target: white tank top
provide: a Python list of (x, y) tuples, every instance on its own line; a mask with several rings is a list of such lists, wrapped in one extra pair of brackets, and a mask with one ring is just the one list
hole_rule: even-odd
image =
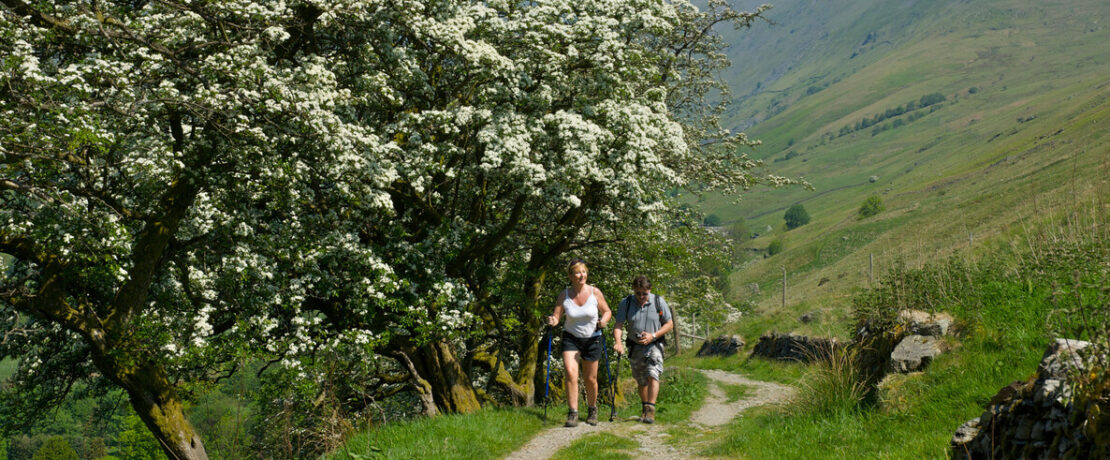
[(584, 305), (580, 305), (576, 304), (573, 297), (569, 293), (569, 289), (565, 290), (566, 295), (563, 304), (566, 320), (564, 324), (564, 330), (576, 337), (581, 338), (589, 338), (594, 334), (599, 317), (598, 302), (594, 294), (594, 288), (591, 287), (591, 293)]

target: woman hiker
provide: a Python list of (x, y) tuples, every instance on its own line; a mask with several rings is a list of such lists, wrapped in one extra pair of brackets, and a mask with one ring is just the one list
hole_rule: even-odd
[(665, 342), (665, 336), (673, 327), (670, 309), (664, 300), (658, 295), (651, 296), (651, 283), (646, 276), (636, 276), (632, 283), (634, 294), (623, 299), (618, 305), (613, 348), (619, 354), (623, 354), (625, 344), (622, 340), (623, 326), (628, 325), (627, 345), (630, 349), (629, 359), (633, 376), (637, 382), (639, 395), (642, 402), (642, 414), (639, 420), (644, 423), (653, 423), (655, 416), (655, 405), (658, 395), (663, 367), (663, 349)]
[(587, 424), (597, 425), (597, 386), (598, 362), (602, 356), (602, 332), (611, 317), (611, 312), (603, 294), (598, 288), (587, 284), (588, 268), (582, 259), (574, 259), (568, 264), (567, 271), (571, 286), (560, 293), (553, 313), (545, 319), (548, 326), (556, 326), (564, 314), (567, 318), (564, 325), (562, 336), (562, 352), (564, 364), (568, 407), (568, 414), (565, 427), (575, 427), (578, 423), (578, 387), (579, 365), (577, 359), (581, 358), (581, 370), (585, 382), (588, 407)]

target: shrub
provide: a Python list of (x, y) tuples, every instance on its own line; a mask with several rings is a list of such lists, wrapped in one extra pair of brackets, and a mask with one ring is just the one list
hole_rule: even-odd
[(784, 249), (784, 245), (781, 239), (777, 239), (772, 241), (769, 245), (767, 249), (768, 255), (773, 256), (780, 252)]
[(925, 107), (940, 103), (946, 101), (946, 96), (938, 92), (922, 96), (919, 102), (920, 107)]
[(809, 223), (810, 221), (810, 217), (808, 213), (801, 204), (795, 204), (786, 211), (784, 215), (784, 219), (788, 230), (796, 228)]
[(876, 195), (872, 195), (863, 202), (858, 212), (860, 218), (864, 218), (871, 217), (878, 214), (884, 210), (881, 198)]
[(35, 454), (31, 460), (80, 460), (76, 452), (64, 437), (60, 436), (54, 436), (49, 438)]
[(715, 214), (711, 214), (706, 216), (703, 221), (703, 225), (709, 227), (717, 227), (721, 225), (721, 221), (720, 217)]

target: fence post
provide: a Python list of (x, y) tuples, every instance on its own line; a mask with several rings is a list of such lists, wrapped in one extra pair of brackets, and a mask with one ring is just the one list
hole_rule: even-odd
[(786, 304), (786, 271), (784, 266), (782, 266), (782, 307), (785, 308)]
[(675, 355), (679, 354), (681, 351), (681, 336), (679, 330), (678, 320), (678, 315), (674, 312), (674, 307), (671, 307), (671, 321), (674, 323), (672, 329), (674, 334), (675, 348)]
[(873, 267), (874, 269), (873, 253), (869, 253), (869, 285), (873, 284)]

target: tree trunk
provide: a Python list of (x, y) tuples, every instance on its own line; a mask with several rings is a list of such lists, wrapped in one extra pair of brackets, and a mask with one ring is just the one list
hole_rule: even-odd
[(523, 338), (518, 346), (520, 353), (520, 366), (514, 376), (518, 391), (511, 393), (513, 405), (520, 407), (534, 406), (536, 389), (535, 379), (540, 352), (540, 348), (544, 347), (542, 352), (546, 357), (546, 343), (542, 339), (538, 344), (535, 339), (538, 333), (532, 332), (543, 327), (538, 324), (536, 328), (529, 328), (527, 336)]
[(442, 413), (468, 413), (476, 411), (481, 408), (478, 397), (470, 378), (464, 371), (449, 344), (443, 341), (436, 341), (411, 350), (407, 353), (412, 359), (414, 365), (423, 379), (431, 385), (431, 393), (436, 405)]
[(403, 352), (398, 351), (394, 355), (397, 360), (402, 364), (409, 376), (410, 383), (414, 388), (421, 403), (422, 408), (421, 411), (422, 415), (430, 417), (437, 415), (438, 411), (433, 395), (432, 386), (426, 379), (422, 378), (411, 359)]
[[(546, 378), (542, 373), (547, 371), (541, 358), (547, 358), (547, 344), (544, 338), (553, 339), (543, 335), (539, 344), (527, 343), (521, 343), (521, 366), (516, 375), (516, 380), (523, 385), (527, 382), (527, 386), (531, 389), (528, 404), (531, 405), (538, 401), (542, 400), (544, 387), (537, 382), (537, 378)], [(525, 297), (531, 306), (533, 312), (539, 312), (541, 318), (549, 314), (542, 304), (542, 291), (547, 271), (537, 264), (531, 271), (532, 275), (527, 278), (523, 286)], [(536, 334), (545, 329), (545, 325), (537, 319), (529, 322), (530, 328)], [(554, 334), (553, 330), (548, 332)]]
[[(127, 391), (132, 406), (156, 439), (169, 459), (179, 460), (208, 460), (206, 450), (200, 437), (185, 416), (182, 403), (172, 383), (168, 381), (161, 366), (151, 363), (145, 363), (134, 369), (115, 373), (111, 378)], [(102, 369), (109, 368), (119, 369), (116, 365), (98, 366)]]

